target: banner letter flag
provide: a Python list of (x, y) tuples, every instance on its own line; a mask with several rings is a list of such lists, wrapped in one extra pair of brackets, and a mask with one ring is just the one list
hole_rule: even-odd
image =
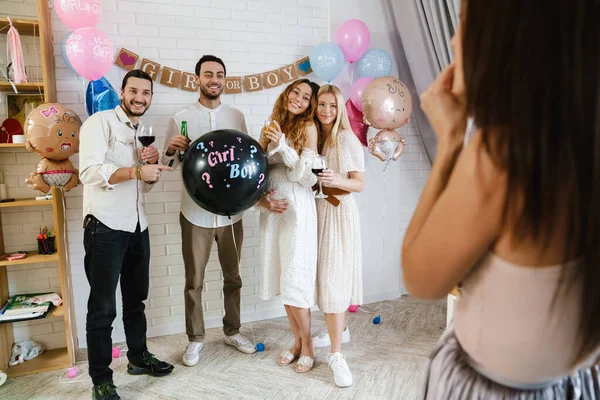
[(301, 76), (305, 76), (313, 72), (311, 66), (309, 57), (304, 57), (304, 58), (300, 60), (295, 64), (298, 71)]
[(128, 50), (121, 48), (116, 58), (115, 64), (123, 68), (128, 71), (130, 71), (134, 69), (140, 56)]
[(170, 67), (163, 67), (160, 82), (162, 84), (171, 87), (178, 87), (180, 83), (182, 74), (181, 71), (169, 68)]
[(275, 87), (279, 86), (282, 84), (282, 80), (278, 70), (274, 70), (272, 71), (266, 72), (262, 74), (265, 88), (269, 89)]
[(229, 77), (225, 77), (225, 87), (224, 92), (227, 94), (238, 94), (242, 93), (242, 77), (240, 76), (233, 76)]
[(194, 92), (198, 89), (197, 88), (195, 81), (196, 75), (193, 73), (183, 72), (182, 80), (181, 85), (181, 89), (188, 91)]
[(145, 58), (141, 60), (140, 68), (141, 70), (149, 74), (153, 81), (156, 81), (157, 78), (160, 70), (161, 64), (152, 61)]
[(294, 65), (292, 64), (285, 67), (279, 69), (280, 74), (283, 80), (284, 85), (285, 84), (289, 83), (298, 79), (298, 73)]
[(244, 81), (245, 91), (248, 92), (252, 92), (259, 91), (263, 89), (261, 78), (261, 74), (256, 74), (254, 75), (248, 75), (244, 77)]

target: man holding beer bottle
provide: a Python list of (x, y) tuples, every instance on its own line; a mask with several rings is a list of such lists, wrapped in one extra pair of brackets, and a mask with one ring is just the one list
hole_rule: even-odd
[[(182, 196), (180, 219), (185, 276), (186, 281), (184, 291), (186, 327), (189, 342), (183, 357), (183, 364), (187, 366), (195, 366), (199, 360), (205, 334), (202, 301), (202, 294), (205, 272), (213, 242), (217, 242), (219, 260), (223, 274), (224, 284), (223, 288), (225, 315), (223, 319), (225, 343), (232, 346), (245, 353), (254, 353), (255, 345), (239, 333), (240, 325), (240, 295), (242, 283), (239, 271), (239, 263), (243, 238), (242, 214), (235, 215), (230, 218), (210, 213), (197, 205), (184, 188), (180, 191)], [(162, 157), (162, 163), (176, 168), (183, 159), (190, 143), (206, 133), (219, 129), (234, 129), (247, 133), (244, 115), (238, 110), (221, 103), (220, 98), (225, 85), (226, 67), (221, 59), (211, 55), (205, 55), (198, 62), (195, 69), (196, 83), (199, 88), (199, 98), (197, 102), (180, 110), (169, 121), (166, 140), (166, 148)]]

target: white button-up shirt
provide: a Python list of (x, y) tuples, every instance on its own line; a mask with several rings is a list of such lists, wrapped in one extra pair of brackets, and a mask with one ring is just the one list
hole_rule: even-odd
[[(169, 122), (163, 155), (161, 160), (163, 164), (171, 166), (175, 169), (179, 165), (178, 152), (171, 156), (166, 155), (169, 143), (174, 136), (181, 133), (181, 121), (187, 121), (188, 136), (192, 142), (208, 132), (219, 129), (234, 129), (247, 133), (244, 115), (241, 111), (223, 104), (214, 109), (207, 108), (197, 102), (176, 113)], [(242, 218), (243, 212), (230, 217), (217, 215), (205, 210), (196, 204), (190, 196), (184, 187), (181, 193), (181, 212), (189, 222), (199, 227), (212, 228), (227, 226), (237, 222)]]
[(144, 193), (151, 189), (153, 185), (142, 182), (134, 178), (117, 184), (110, 184), (109, 179), (118, 168), (130, 168), (136, 166), (141, 159), (141, 144), (138, 143), (136, 133), (143, 127), (140, 121), (136, 129), (121, 107), (117, 106), (114, 110), (109, 110), (95, 113), (87, 119), (80, 129), (80, 179), (84, 185), (83, 202), (83, 216), (91, 214), (111, 229), (130, 232), (134, 233), (139, 221), (141, 232), (148, 227), (144, 209)]

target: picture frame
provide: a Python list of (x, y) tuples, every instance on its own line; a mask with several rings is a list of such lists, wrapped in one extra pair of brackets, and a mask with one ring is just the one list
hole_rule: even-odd
[(19, 94), (6, 94), (6, 110), (7, 118), (13, 118), (20, 122), (24, 132), (26, 116), (34, 109), (38, 106), (44, 103), (44, 97), (42, 94), (28, 93), (23, 93)]

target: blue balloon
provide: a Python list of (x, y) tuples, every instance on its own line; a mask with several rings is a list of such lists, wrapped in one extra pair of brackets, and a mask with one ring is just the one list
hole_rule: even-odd
[(389, 54), (385, 50), (379, 49), (370, 49), (365, 53), (357, 63), (358, 77), (369, 77), (374, 79), (379, 77), (391, 75), (392, 69), (392, 60)]
[(89, 82), (86, 92), (85, 100), (87, 113), (91, 116), (95, 112), (113, 109), (120, 104), (120, 99), (118, 94), (107, 79), (103, 77), (97, 80)]
[(72, 32), (67, 34), (64, 38), (61, 43), (61, 56), (64, 62), (70, 69), (74, 71), (74, 70), (69, 61), (67, 56), (66, 47), (66, 43), (70, 36), (71, 36)]
[(322, 43), (314, 47), (309, 58), (311, 67), (316, 76), (323, 80), (330, 82), (341, 72), (344, 66), (344, 55), (341, 49), (337, 44), (330, 42)]

